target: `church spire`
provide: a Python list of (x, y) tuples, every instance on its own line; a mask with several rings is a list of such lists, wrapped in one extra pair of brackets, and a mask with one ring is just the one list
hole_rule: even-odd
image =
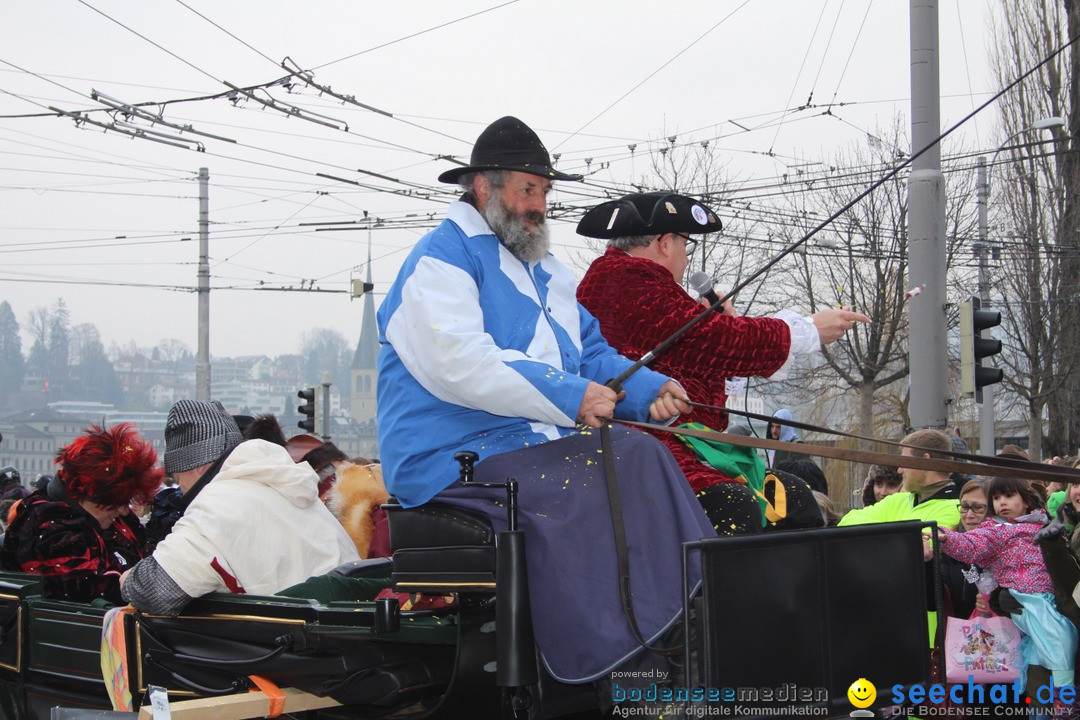
[[(362, 299), (363, 306), (361, 332), (351, 368), (369, 370), (375, 369), (378, 352), (378, 334), (373, 290), (365, 293)], [(370, 286), (372, 281), (371, 238), (369, 229), (366, 281)]]

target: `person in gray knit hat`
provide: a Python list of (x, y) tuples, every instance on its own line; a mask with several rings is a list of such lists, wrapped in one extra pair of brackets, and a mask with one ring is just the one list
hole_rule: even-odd
[(197, 492), (189, 493), (197, 484), (200, 488), (217, 474), (221, 462), (243, 439), (236, 422), (219, 401), (206, 402), (183, 398), (172, 406), (167, 418), (164, 435), (165, 439), (164, 468), (167, 476), (180, 487), (168, 486), (156, 495), (146, 527), (148, 544), (151, 549), (169, 533)]
[(183, 398), (171, 408), (166, 422), (165, 433), (166, 452), (164, 458), (165, 472), (170, 475), (190, 471), (201, 466), (213, 463), (239, 445), (242, 439), (241, 433), (235, 421), (219, 401), (205, 402)]
[(179, 504), (180, 518), (151, 554), (121, 576), (121, 596), (144, 612), (175, 615), (192, 599), (216, 591), (271, 594), (360, 558), (350, 537), (317, 496), (318, 476), (307, 463), (295, 464), (285, 447), (257, 438), (243, 442), (237, 424), (220, 403), (182, 399), (173, 406), (166, 421), (164, 466), (167, 474), (176, 480), (183, 494)]

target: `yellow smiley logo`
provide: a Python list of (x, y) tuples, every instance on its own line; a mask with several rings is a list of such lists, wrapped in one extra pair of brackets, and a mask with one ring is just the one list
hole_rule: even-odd
[(852, 705), (857, 708), (865, 708), (871, 705), (876, 698), (876, 688), (872, 683), (864, 678), (860, 678), (851, 685), (848, 690), (847, 696)]

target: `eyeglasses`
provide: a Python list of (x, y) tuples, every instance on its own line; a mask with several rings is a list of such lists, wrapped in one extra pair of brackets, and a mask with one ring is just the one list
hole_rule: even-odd
[(988, 506), (985, 504), (974, 503), (976, 504), (960, 504), (959, 509), (961, 514), (966, 514), (972, 512), (979, 514), (983, 514), (987, 512)]
[(679, 233), (670, 233), (685, 240), (685, 250), (688, 257), (692, 255), (696, 249), (698, 241), (685, 234)]

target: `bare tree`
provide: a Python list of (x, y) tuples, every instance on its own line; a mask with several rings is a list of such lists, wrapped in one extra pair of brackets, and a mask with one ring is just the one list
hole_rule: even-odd
[(348, 342), (340, 332), (329, 328), (314, 328), (302, 334), (301, 343), (301, 353), (304, 358), (303, 378), (306, 383), (320, 383), (323, 372), (330, 372), (333, 382), (347, 388), (349, 384), (349, 370), (352, 358), (352, 351)]
[[(857, 433), (867, 436), (893, 436), (898, 430), (899, 408), (883, 412), (879, 391), (907, 377), (909, 370), (907, 352), (907, 316), (905, 303), (906, 251), (906, 176), (898, 175), (861, 201), (783, 265), (782, 303), (806, 308), (812, 313), (825, 307), (851, 306), (871, 316), (872, 322), (847, 334), (844, 338), (823, 349), (824, 374), (821, 367), (805, 368), (783, 383), (789, 388), (799, 388), (807, 399), (818, 400), (853, 393), (857, 401)], [(877, 143), (875, 148), (857, 147), (830, 158), (828, 166), (842, 169), (840, 175), (825, 174), (812, 189), (798, 182), (786, 194), (787, 206), (797, 223), (784, 229), (785, 239), (792, 242), (862, 191), (874, 177), (887, 173), (897, 162), (897, 148), (907, 146), (898, 119), (891, 130), (889, 143)], [(865, 168), (864, 182), (851, 183), (852, 173)], [(840, 424), (835, 410), (830, 411), (829, 423)]]
[(688, 265), (688, 272), (699, 270), (710, 274), (726, 288), (736, 286), (766, 255), (761, 245), (753, 242), (752, 238), (760, 230), (760, 219), (748, 206), (748, 202), (732, 199), (740, 194), (740, 184), (729, 172), (726, 163), (710, 142), (670, 135), (649, 145), (649, 175), (637, 187), (643, 191), (669, 191), (699, 198), (720, 213), (724, 226), (722, 232), (703, 240)]
[[(803, 368), (778, 386), (806, 402), (821, 423), (848, 428), (869, 437), (897, 437), (908, 424), (906, 383), (909, 373), (909, 351), (907, 297), (907, 175), (901, 172), (864, 198), (773, 271), (784, 281), (772, 280), (780, 304), (817, 311), (825, 307), (850, 306), (867, 314), (872, 320), (822, 350), (822, 365)], [(786, 242), (795, 241), (896, 166), (909, 146), (902, 118), (897, 117), (888, 130), (878, 130), (868, 143), (837, 154), (822, 165), (828, 171), (791, 183), (785, 195), (788, 213), (795, 223), (781, 228)], [(950, 167), (946, 211), (947, 260), (952, 281), (969, 272), (955, 267), (958, 249), (974, 230), (975, 213), (971, 201), (974, 176), (968, 169)]]
[(82, 323), (71, 328), (70, 333), (70, 360), (72, 365), (80, 365), (101, 347), (100, 331), (92, 323)]
[(40, 306), (30, 310), (27, 315), (26, 326), (32, 339), (28, 360), (28, 365), (36, 374), (41, 375), (46, 373), (45, 365), (47, 354), (50, 319), (50, 313), (47, 307)]
[[(997, 226), (1006, 228), (1006, 237), (990, 237), (991, 244), (999, 248), (1001, 262), (994, 275), (998, 306), (1002, 308), (1005, 350), (1001, 357), (1007, 389), (1020, 398), (1028, 417), (1029, 452), (1037, 459), (1043, 450), (1064, 455), (1080, 446), (1080, 358), (1075, 351), (1080, 341), (1080, 314), (1078, 310), (1080, 202), (1080, 173), (1075, 136), (1080, 132), (1080, 110), (1076, 91), (1078, 54), (1075, 45), (1068, 55), (1062, 53), (1042, 67), (1035, 78), (1019, 85), (999, 102), (1004, 137), (1016, 138), (999, 152), (1000, 161), (989, 169), (993, 176), (991, 212)], [(1046, 0), (1018, 3), (1002, 0), (992, 53), (997, 82), (1003, 85), (1052, 54), (1080, 30), (1080, 8), (1071, 0), (1062, 3)], [(1051, 145), (1044, 144), (1033, 134), (1023, 132), (1037, 120), (1054, 116), (1068, 116), (1069, 129), (1056, 128)], [(1043, 439), (1043, 411), (1049, 411), (1049, 436)]]
[(193, 365), (195, 361), (194, 356), (189, 346), (185, 343), (176, 339), (164, 339), (156, 346), (154, 350), (159, 361), (175, 367), (182, 363)]

